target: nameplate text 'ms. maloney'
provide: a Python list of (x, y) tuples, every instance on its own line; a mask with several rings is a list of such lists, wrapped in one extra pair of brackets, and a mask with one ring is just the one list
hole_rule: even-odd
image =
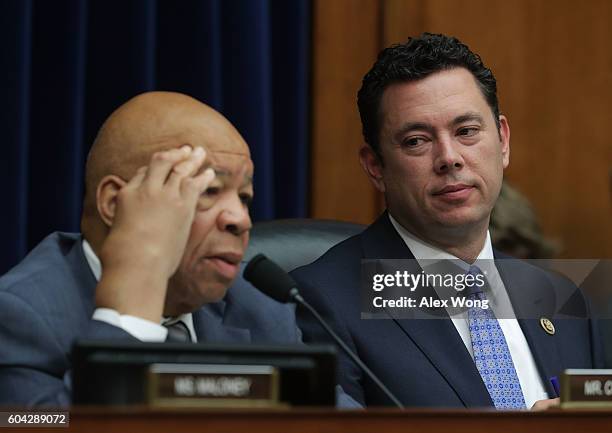
[(152, 364), (149, 369), (147, 377), (148, 403), (155, 406), (182, 407), (204, 406), (221, 407), (261, 407), (282, 406), (279, 402), (279, 375), (277, 369), (271, 366), (253, 365), (182, 364)]

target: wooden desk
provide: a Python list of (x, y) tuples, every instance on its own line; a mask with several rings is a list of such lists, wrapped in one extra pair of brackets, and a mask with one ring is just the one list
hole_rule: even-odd
[(210, 409), (158, 410), (143, 408), (122, 409), (74, 408), (70, 411), (70, 428), (17, 428), (18, 432), (56, 432), (69, 431), (89, 433), (157, 433), (193, 433), (197, 432), (220, 433), (386, 433), (434, 432), (455, 433), (484, 433), (497, 432), (514, 433), (545, 432), (564, 433), (612, 431), (612, 411), (596, 410), (555, 410), (537, 413), (523, 412), (420, 410), (373, 409), (365, 411), (338, 411), (318, 409), (270, 410), (228, 410)]

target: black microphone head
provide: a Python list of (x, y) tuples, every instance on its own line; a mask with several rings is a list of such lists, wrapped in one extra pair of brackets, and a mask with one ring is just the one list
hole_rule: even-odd
[(243, 274), (245, 279), (251, 283), (259, 290), (270, 297), (282, 303), (290, 302), (298, 292), (296, 283), (290, 275), (274, 262), (262, 254), (258, 254), (250, 260), (245, 269)]

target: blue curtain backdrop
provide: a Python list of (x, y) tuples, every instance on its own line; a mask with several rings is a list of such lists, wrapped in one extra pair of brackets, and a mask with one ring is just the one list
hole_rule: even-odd
[(252, 212), (254, 220), (305, 216), (307, 211), (308, 137), (308, 93), (310, 5), (308, 0), (11, 0), (0, 0), (0, 126), (3, 138), (0, 177), (4, 191), (0, 216), (0, 275), (15, 264), (46, 235), (55, 230), (78, 231), (83, 189), (83, 168), (86, 155), (100, 125), (112, 110), (136, 94), (150, 90), (172, 90), (187, 93), (218, 109), (237, 127), (250, 145), (255, 165), (255, 200)]

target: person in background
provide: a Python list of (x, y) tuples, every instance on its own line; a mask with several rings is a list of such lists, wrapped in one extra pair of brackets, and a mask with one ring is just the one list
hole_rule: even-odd
[(559, 243), (546, 238), (543, 234), (536, 215), (529, 201), (506, 181), (503, 181), (499, 196), (492, 211), (490, 224), (491, 240), (494, 248), (511, 256), (524, 259), (545, 259), (554, 258), (558, 253), (560, 249)]

